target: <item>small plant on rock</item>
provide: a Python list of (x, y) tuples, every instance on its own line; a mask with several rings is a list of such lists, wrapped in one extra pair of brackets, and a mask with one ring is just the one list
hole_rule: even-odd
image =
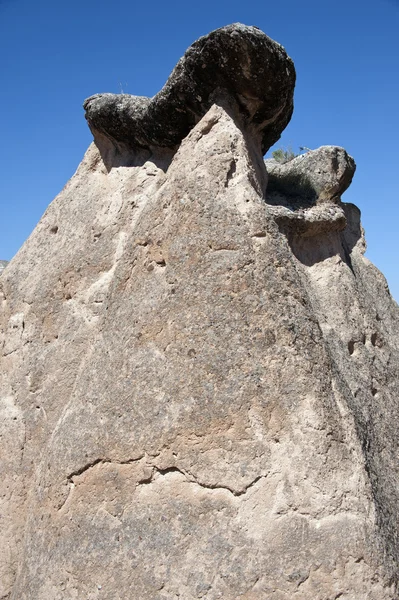
[(292, 150), (291, 146), (286, 149), (282, 148), (280, 148), (272, 152), (272, 158), (278, 162), (283, 164), (290, 161), (299, 155)]

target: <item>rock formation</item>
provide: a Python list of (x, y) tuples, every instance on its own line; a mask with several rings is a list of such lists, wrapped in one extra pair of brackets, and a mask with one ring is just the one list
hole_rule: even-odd
[(263, 153), (278, 137), (291, 115), (295, 70), (282, 48), (257, 29), (233, 24), (196, 41), (179, 63), (164, 88), (153, 100), (100, 94), (84, 103), (95, 139), (74, 176), (49, 207), (39, 224), (1, 277), (1, 465), (0, 596), (11, 600), (120, 599), (329, 600), (338, 599), (395, 600), (399, 562), (397, 430), (398, 417), (399, 313), (382, 275), (364, 256), (365, 244), (357, 208), (340, 200), (354, 173), (354, 161), (340, 148), (325, 146), (282, 166), (263, 160)]
[(8, 263), (8, 261), (2, 260), (0, 260), (0, 274), (1, 274), (3, 270), (4, 270)]
[(98, 94), (87, 99), (84, 104), (87, 119), (95, 139), (102, 133), (120, 149), (154, 146), (159, 147), (175, 148), (211, 107), (215, 103), (227, 103), (235, 108), (235, 117), (252, 137), (260, 137), (264, 153), (278, 140), (291, 117), (293, 109), (293, 93), (295, 81), (295, 72), (293, 64), (283, 48), (265, 35), (258, 28), (235, 24), (217, 30), (197, 40), (188, 50), (176, 66), (162, 90), (153, 99), (122, 94)]
[(344, 206), (341, 201), (341, 196), (351, 183), (355, 170), (355, 164), (353, 158), (349, 156), (343, 148), (331, 146), (324, 146), (315, 151), (308, 152), (282, 164), (272, 159), (265, 161), (268, 174), (267, 202), (276, 206), (274, 214), (276, 221), (298, 234), (308, 236), (324, 232), (344, 230), (347, 223)]

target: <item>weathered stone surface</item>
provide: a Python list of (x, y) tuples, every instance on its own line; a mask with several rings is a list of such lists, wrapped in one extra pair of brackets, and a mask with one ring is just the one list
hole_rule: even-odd
[(227, 99), (236, 114), (236, 119), (250, 130), (253, 138), (259, 138), (264, 153), (277, 141), (292, 116), (295, 73), (293, 64), (282, 46), (272, 40), (257, 28), (236, 23), (216, 30), (196, 41), (179, 61), (162, 90), (153, 99), (122, 94), (98, 94), (87, 99), (84, 104), (87, 119), (95, 138), (104, 134), (117, 148), (147, 146), (176, 147), (214, 103), (224, 103)]
[(11, 600), (143, 599), (310, 600), (345, 599), (394, 600), (398, 559), (398, 423), (399, 311), (390, 296), (383, 276), (366, 260), (358, 209), (344, 203), (347, 225), (343, 231), (329, 230), (307, 237), (276, 222), (276, 208), (265, 194), (267, 176), (261, 153), (228, 109), (214, 104), (182, 142), (179, 150), (130, 151), (106, 166), (96, 146), (92, 144), (74, 177), (49, 207), (35, 231), (1, 277), (1, 467), (0, 594)]
[(294, 198), (299, 196), (313, 203), (330, 202), (340, 201), (342, 195), (348, 188), (353, 178), (356, 166), (354, 160), (343, 148), (335, 146), (323, 146), (315, 150), (311, 150), (284, 163), (271, 159), (265, 161), (269, 175), (268, 192), (278, 192)]
[(345, 230), (346, 220), (344, 207), (341, 201), (341, 196), (350, 185), (355, 171), (355, 162), (342, 147), (330, 146), (324, 146), (316, 150), (308, 152), (284, 163), (271, 159), (265, 161), (268, 174), (268, 202), (276, 206), (275, 215), (276, 221), (287, 229), (304, 236), (310, 236), (324, 232)]
[(2, 260), (0, 260), (0, 275), (4, 269), (7, 265), (8, 263), (8, 261)]

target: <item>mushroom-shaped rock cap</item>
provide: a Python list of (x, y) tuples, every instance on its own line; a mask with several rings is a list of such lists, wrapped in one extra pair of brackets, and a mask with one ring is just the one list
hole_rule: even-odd
[(98, 94), (87, 99), (84, 104), (87, 120), (95, 138), (97, 133), (105, 135), (117, 146), (138, 147), (158, 146), (171, 148), (176, 147), (214, 103), (223, 102), (229, 104), (240, 124), (249, 134), (260, 140), (263, 153), (275, 143), (290, 120), (293, 109), (293, 94), (295, 82), (295, 69), (292, 61), (281, 46), (255, 27), (238, 24), (233, 24), (216, 30), (194, 42), (179, 61), (162, 90), (151, 99), (123, 94)]
[(269, 158), (265, 162), (269, 177), (268, 191), (280, 191), (289, 196), (301, 196), (317, 202), (340, 200), (340, 196), (345, 192), (351, 183), (356, 167), (354, 159), (341, 147), (335, 146), (323, 146), (315, 150), (306, 153), (286, 162), (282, 163)]
[(307, 237), (331, 231), (342, 231), (346, 226), (345, 210), (341, 202), (341, 196), (349, 186), (352, 180), (356, 167), (354, 159), (343, 148), (336, 146), (323, 146), (317, 149), (306, 153), (284, 163), (271, 159), (265, 161), (268, 174), (267, 202), (273, 206), (272, 212), (278, 223), (296, 233)]

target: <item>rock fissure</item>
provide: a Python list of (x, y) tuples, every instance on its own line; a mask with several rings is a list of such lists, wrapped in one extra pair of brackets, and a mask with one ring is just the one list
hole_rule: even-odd
[[(261, 480), (266, 478), (266, 475), (259, 475), (242, 489), (238, 489), (231, 485), (214, 484), (206, 483), (186, 470), (181, 469), (177, 467), (170, 467), (166, 469), (159, 469), (154, 466), (154, 474), (164, 476), (170, 473), (179, 473), (183, 475), (188, 483), (192, 483), (209, 490), (224, 490), (236, 497), (244, 496), (253, 486)], [(155, 480), (153, 476), (152, 481)]]
[[(244, 496), (247, 492), (261, 480), (266, 478), (268, 475), (260, 475), (255, 478), (243, 488), (239, 489), (231, 485), (213, 484), (206, 483), (196, 476), (191, 472), (176, 466), (167, 467), (162, 469), (151, 463), (146, 460), (143, 465), (146, 469), (150, 469), (150, 474), (144, 476), (137, 481), (137, 486), (142, 485), (148, 485), (153, 483), (159, 476), (164, 477), (172, 473), (177, 473), (182, 475), (185, 479), (187, 483), (192, 483), (202, 488), (212, 490), (224, 490), (236, 497)], [(73, 484), (75, 478), (80, 476), (99, 465), (126, 465), (138, 463), (145, 458), (145, 454), (137, 458), (122, 460), (99, 458), (85, 465), (69, 474), (66, 478), (69, 484)]]
[(145, 455), (142, 455), (136, 458), (123, 460), (119, 460), (104, 458), (99, 458), (84, 465), (80, 468), (74, 471), (67, 476), (67, 481), (72, 482), (73, 478), (79, 476), (95, 467), (100, 464), (113, 464), (120, 465), (133, 464), (143, 459)]

